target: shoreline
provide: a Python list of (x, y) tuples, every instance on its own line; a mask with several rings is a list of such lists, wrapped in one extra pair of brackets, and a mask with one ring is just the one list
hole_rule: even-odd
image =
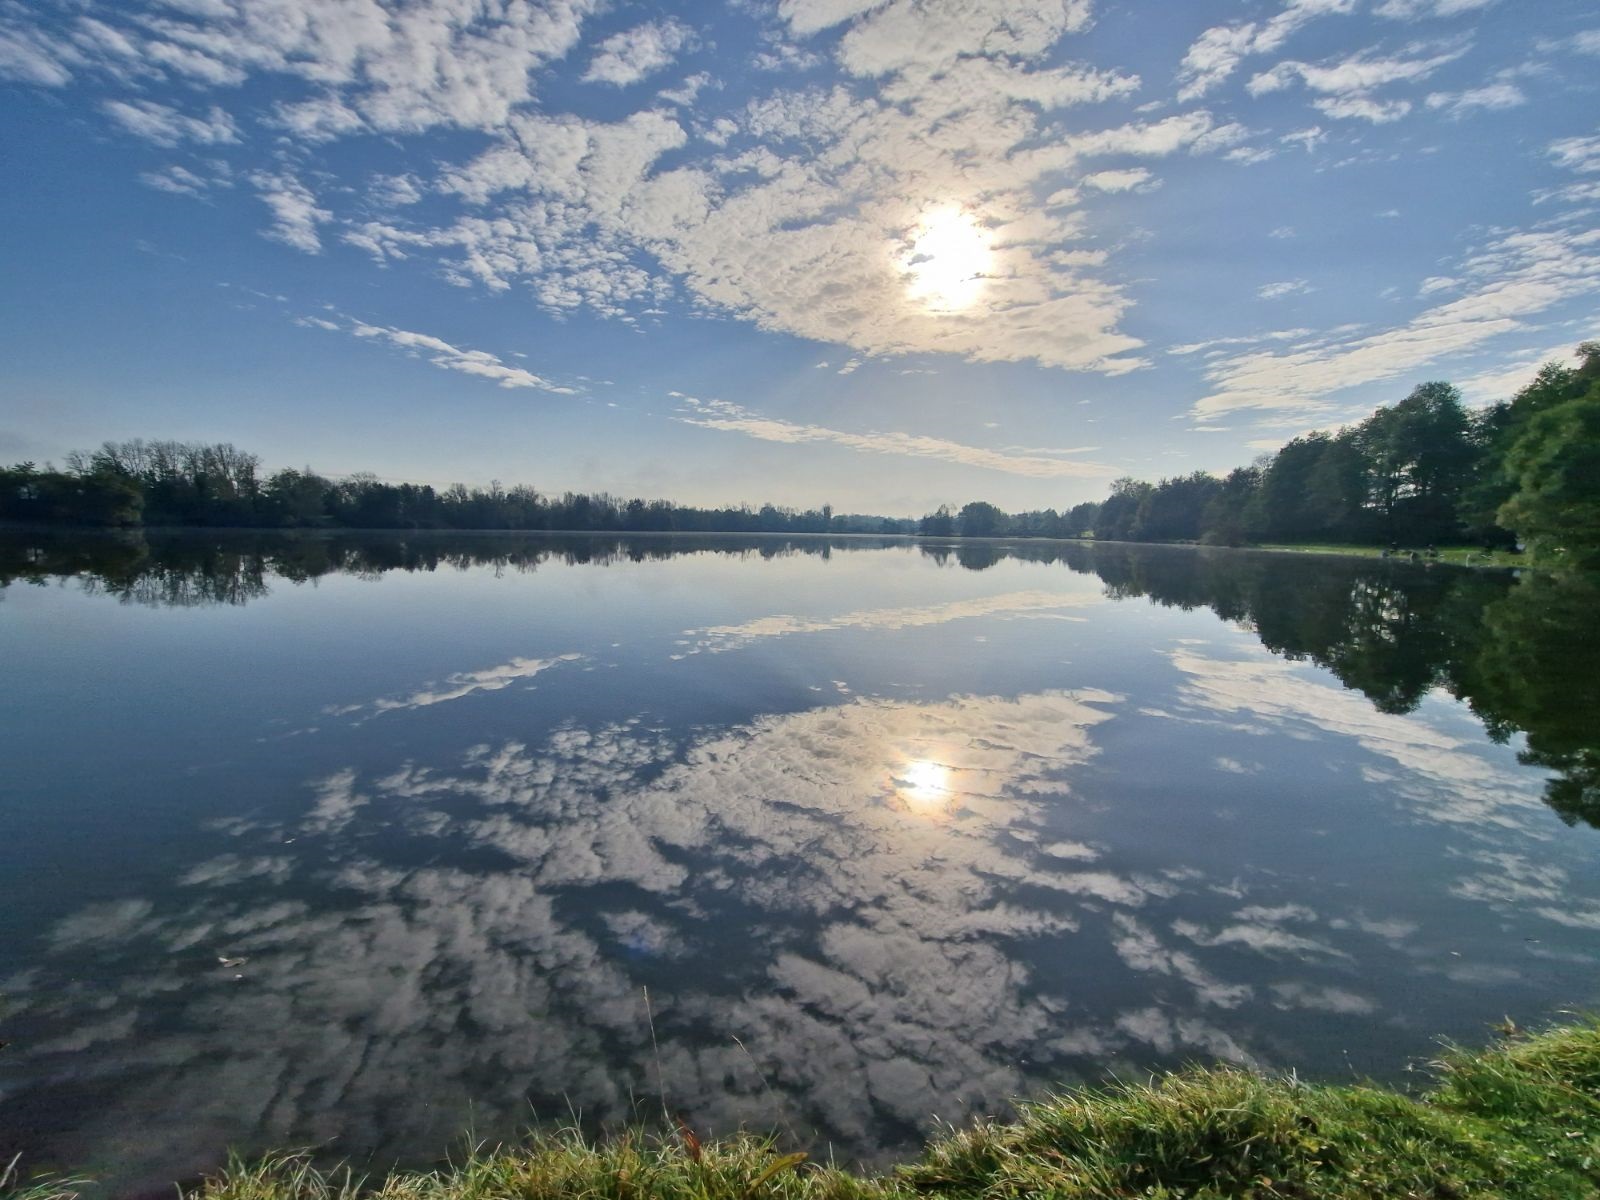
[[(768, 1138), (745, 1134), (702, 1142), (682, 1123), (674, 1134), (635, 1130), (595, 1143), (569, 1130), (534, 1135), (520, 1146), (475, 1149), (444, 1168), (365, 1179), (345, 1169), (318, 1170), (304, 1152), (283, 1152), (252, 1162), (238, 1161), (184, 1194), (207, 1200), (480, 1200), (591, 1197), (678, 1200), (907, 1200), (1048, 1195), (1065, 1200), (1109, 1200), (1118, 1196), (1354, 1200), (1358, 1197), (1499, 1197), (1551, 1200), (1600, 1194), (1600, 1018), (1589, 1017), (1533, 1035), (1506, 1028), (1501, 1040), (1478, 1050), (1449, 1049), (1432, 1065), (1435, 1085), (1417, 1096), (1367, 1085), (1312, 1085), (1228, 1067), (1192, 1068), (1147, 1082), (1074, 1090), (1023, 1105), (1013, 1122), (984, 1121), (934, 1136), (918, 1160), (875, 1174), (841, 1170)], [(92, 1180), (46, 1179), (0, 1188), (5, 1200), (75, 1200)]]

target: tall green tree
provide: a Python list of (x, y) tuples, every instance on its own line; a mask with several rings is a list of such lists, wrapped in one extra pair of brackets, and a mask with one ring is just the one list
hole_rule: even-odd
[(1213, 545), (1241, 546), (1259, 534), (1257, 518), (1259, 511), (1258, 495), (1263, 472), (1259, 466), (1234, 468), (1222, 482), (1220, 489), (1208, 502), (1201, 518), (1202, 540)]
[(1139, 513), (1144, 500), (1153, 489), (1149, 483), (1129, 477), (1121, 477), (1112, 484), (1111, 494), (1101, 505), (1096, 517), (1093, 531), (1096, 540), (1136, 541), (1139, 531)]
[(1139, 540), (1162, 541), (1197, 541), (1201, 538), (1203, 516), (1208, 504), (1223, 490), (1222, 482), (1203, 470), (1189, 475), (1164, 479), (1142, 497), (1139, 513), (1137, 535)]
[(965, 537), (987, 537), (1002, 536), (1008, 531), (1009, 519), (1005, 513), (993, 504), (981, 501), (968, 502), (959, 512), (959, 533)]
[(1356, 438), (1371, 471), (1370, 499), (1381, 518), (1383, 530), (1391, 539), (1414, 543), (1457, 539), (1464, 532), (1458, 509), (1462, 494), (1472, 480), (1477, 453), (1471, 433), (1471, 424), (1457, 388), (1445, 382), (1420, 383), (1399, 405), (1379, 410), (1358, 428)]
[(1588, 570), (1600, 569), (1600, 385), (1597, 381), (1583, 397), (1562, 403), (1532, 416), (1508, 453), (1504, 469), (1515, 490), (1498, 511), (1498, 522), (1526, 539), (1541, 560)]

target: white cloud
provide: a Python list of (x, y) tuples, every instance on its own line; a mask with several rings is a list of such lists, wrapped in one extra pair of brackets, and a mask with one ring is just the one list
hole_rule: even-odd
[(1280, 136), (1280, 144), (1299, 144), (1308, 154), (1321, 142), (1325, 140), (1327, 136), (1320, 126), (1316, 126), (1288, 132)]
[(1569, 367), (1577, 367), (1580, 362), (1571, 345), (1564, 343), (1529, 353), (1520, 353), (1494, 367), (1453, 380), (1468, 404), (1486, 405), (1510, 399), (1532, 380), (1539, 367), (1548, 362), (1558, 362)]
[(42, 32), (20, 24), (11, 26), (4, 22), (4, 14), (0, 14), (0, 78), (38, 86), (59, 87), (70, 82), (77, 56)]
[(862, 452), (929, 458), (1035, 478), (1109, 478), (1117, 471), (1101, 464), (1037, 453), (1019, 454), (976, 447), (927, 436), (896, 432), (851, 433), (815, 425), (805, 425), (762, 416), (740, 406), (721, 400), (702, 401), (682, 396), (685, 407), (675, 419), (699, 427), (740, 434), (765, 441), (785, 443), (831, 443)]
[(1065, 34), (1084, 28), (1090, 21), (1091, 0), (1046, 0), (1021, 7), (1005, 0), (891, 0), (886, 4), (873, 4), (840, 40), (839, 60), (848, 72), (862, 76), (879, 76), (903, 70), (932, 70), (970, 54), (976, 45), (986, 56), (1031, 59), (1041, 56)]
[[(371, 0), (296, 0), (291, 21), (275, 5), (238, 0), (191, 0), (68, 20), (58, 47), (38, 40), (18, 18), (0, 28), (0, 70), (48, 84), (75, 73), (120, 83), (232, 84), (263, 75), (289, 78), (297, 96), (260, 117), (303, 142), (458, 126), (487, 132), (472, 157), (443, 164), (435, 175), (366, 177), (354, 185), (354, 216), (330, 201), (353, 190), (342, 181), (273, 169), (250, 176), (275, 217), (267, 236), (312, 254), (332, 235), (380, 260), (423, 259), (452, 283), (503, 292), (524, 288), (544, 311), (633, 320), (679, 299), (696, 309), (841, 347), (839, 358), (939, 352), (978, 362), (1022, 362), (1116, 375), (1148, 365), (1124, 323), (1133, 299), (1081, 204), (1088, 195), (1158, 186), (1150, 160), (1186, 152), (1257, 163), (1275, 152), (1259, 134), (1200, 110), (1110, 124), (1060, 118), (1061, 109), (1128, 97), (1141, 86), (1135, 75), (1073, 64), (1068, 37), (1089, 27), (1089, 0), (1052, 0), (1023, 8), (1000, 0), (784, 0), (761, 44), (795, 70), (812, 56), (831, 54), (850, 84), (766, 90), (728, 113), (689, 112), (717, 82), (702, 72), (658, 93), (644, 110), (603, 122), (532, 105), (541, 71), (574, 52), (599, 1), (417, 0), (400, 11)], [(1455, 46), (1379, 55), (1375, 50), (1330, 63), (1281, 63), (1251, 81), (1252, 91), (1303, 84), (1330, 116), (1393, 120), (1410, 102), (1371, 95), (1384, 84), (1419, 80), (1463, 51)], [(960, 311), (919, 303), (904, 266), (923, 218), (936, 204), (959, 208), (993, 248), (973, 305)], [(1309, 20), (1352, 11), (1355, 0), (1291, 0), (1260, 21), (1208, 30), (1187, 56), (1179, 81), (1185, 95), (1202, 95), (1251, 55), (1276, 54)], [(604, 38), (572, 66), (573, 74), (620, 87), (662, 70), (695, 42), (689, 27), (663, 17)], [(108, 101), (111, 119), (164, 143), (238, 138), (231, 116), (214, 107), (205, 119), (136, 98)], [(199, 171), (147, 173), (150, 187), (198, 195)], [(1320, 129), (1280, 135), (1280, 144), (1317, 145)], [(1491, 103), (1473, 93), (1442, 93), (1454, 106)]]
[(1328, 116), (1338, 119), (1363, 119), (1375, 124), (1390, 123), (1401, 119), (1411, 111), (1412, 103), (1403, 99), (1380, 100), (1358, 95), (1323, 97), (1313, 100), (1313, 107)]
[(1150, 183), (1153, 177), (1151, 172), (1145, 168), (1128, 168), (1130, 169), (1100, 171), (1085, 176), (1081, 181), (1082, 185), (1104, 192), (1112, 193), (1136, 190)]
[(1443, 109), (1451, 116), (1459, 118), (1475, 110), (1498, 111), (1527, 104), (1527, 96), (1511, 82), (1498, 82), (1456, 93), (1438, 92), (1429, 94), (1426, 99), (1427, 108), (1436, 110)]
[(1188, 101), (1202, 96), (1226, 80), (1246, 57), (1275, 52), (1300, 28), (1319, 16), (1351, 13), (1355, 7), (1355, 0), (1290, 0), (1281, 12), (1265, 22), (1244, 22), (1208, 28), (1187, 51), (1177, 75), (1179, 101)]
[(716, 82), (708, 72), (699, 72), (685, 78), (677, 87), (661, 90), (658, 94), (658, 98), (671, 104), (682, 106), (692, 105), (703, 90), (708, 86), (714, 86)]
[(103, 107), (107, 114), (126, 130), (157, 145), (171, 147), (186, 141), (209, 145), (238, 142), (238, 129), (231, 116), (219, 107), (212, 106), (205, 117), (192, 117), (168, 106), (147, 100), (107, 101)]
[(1168, 354), (1184, 356), (1221, 347), (1258, 344), (1264, 341), (1285, 341), (1302, 339), (1314, 332), (1306, 327), (1257, 334), (1229, 336), (1209, 339), (1193, 343), (1174, 345), (1168, 349)]
[(1380, 57), (1369, 50), (1343, 59), (1314, 64), (1290, 59), (1252, 77), (1246, 89), (1253, 96), (1279, 91), (1298, 81), (1317, 96), (1312, 105), (1325, 114), (1340, 119), (1358, 118), (1381, 124), (1398, 120), (1412, 109), (1409, 101), (1402, 99), (1378, 99), (1369, 94), (1377, 87), (1426, 79), (1441, 67), (1460, 58), (1468, 49), (1462, 44), (1425, 57)]
[(587, 82), (602, 82), (621, 87), (635, 83), (671, 64), (683, 50), (693, 47), (696, 41), (693, 31), (680, 21), (670, 20), (649, 22), (605, 39), (582, 78)]
[(1312, 91), (1327, 94), (1363, 93), (1375, 87), (1427, 78), (1440, 67), (1460, 57), (1466, 51), (1458, 50), (1425, 58), (1381, 58), (1365, 52), (1345, 59), (1317, 64), (1288, 60), (1252, 78), (1246, 89), (1254, 96), (1283, 89), (1297, 79)]
[(273, 212), (274, 222), (263, 235), (309, 254), (319, 254), (322, 248), (317, 228), (333, 220), (332, 212), (318, 206), (314, 194), (289, 173), (258, 172), (250, 176), (251, 183), (256, 187), (259, 197)]
[(1557, 166), (1584, 173), (1600, 170), (1600, 134), (1591, 136), (1562, 138), (1549, 144), (1547, 152)]
[(779, 0), (778, 11), (796, 35), (807, 36), (850, 20), (888, 3), (888, 0)]
[(823, 61), (820, 55), (788, 42), (780, 42), (770, 49), (757, 52), (749, 62), (756, 71), (807, 71), (819, 66)]
[(1527, 326), (1527, 320), (1561, 302), (1600, 290), (1600, 232), (1575, 219), (1570, 225), (1507, 234), (1463, 260), (1457, 273), (1465, 289), (1458, 298), (1428, 309), (1401, 325), (1375, 332), (1359, 329), (1336, 330), (1281, 351), (1256, 350), (1212, 359), (1204, 370), (1215, 390), (1191, 407), (1194, 417), (1208, 419), (1239, 410), (1283, 411), (1308, 415), (1339, 413), (1337, 393), (1352, 387), (1391, 379)]
[(141, 173), (140, 178), (146, 185), (157, 190), (179, 195), (200, 196), (211, 188), (213, 181), (200, 176), (180, 165), (172, 164), (158, 170)]
[(57, 85), (78, 70), (119, 78), (132, 72), (190, 84), (235, 85), (254, 72), (301, 78), (321, 93), (282, 114), (291, 125), (307, 135), (335, 134), (361, 126), (385, 132), (412, 132), (446, 124), (491, 130), (503, 124), (514, 107), (532, 98), (532, 72), (569, 52), (579, 40), (582, 21), (597, 8), (598, 0), (552, 0), (538, 5), (522, 0), (486, 0), (468, 5), (452, 0), (420, 0), (395, 10), (369, 0), (297, 0), (292, 6), (251, 0), (208, 0), (204, 3), (163, 4), (155, 12), (105, 7), (94, 17), (81, 16), (52, 43), (33, 31), (0, 28), (0, 72)]
[(1578, 182), (1551, 189), (1543, 189), (1533, 194), (1534, 204), (1544, 204), (1554, 201), (1576, 205), (1592, 204), (1600, 200), (1600, 180), (1591, 180)]
[(336, 96), (329, 95), (287, 104), (281, 103), (274, 107), (272, 123), (292, 133), (297, 140), (322, 143), (369, 129), (366, 119)]
[(386, 208), (406, 206), (420, 202), (423, 194), (418, 181), (412, 175), (381, 175), (374, 177), (367, 191), (367, 196), (373, 203)]
[(1448, 17), (1481, 10), (1494, 4), (1497, 0), (1384, 0), (1372, 10), (1378, 15), (1394, 19), (1409, 20), (1431, 17), (1437, 18)]
[[(473, 158), (443, 165), (433, 179), (396, 175), (356, 182), (320, 177), (260, 168), (252, 178), (275, 217), (268, 236), (310, 254), (331, 234), (380, 261), (427, 258), (450, 282), (502, 292), (524, 287), (546, 313), (588, 310), (626, 322), (680, 297), (695, 307), (868, 355), (940, 353), (983, 362), (1033, 361), (1049, 367), (1119, 374), (1143, 367), (1139, 341), (1119, 328), (1132, 300), (1108, 272), (1073, 183), (1159, 182), (1131, 159), (1236, 152), (1250, 131), (1199, 111), (1105, 127), (1057, 118), (1060, 109), (1127, 96), (1140, 86), (1134, 75), (1059, 63), (1060, 40), (1089, 26), (1089, 0), (1054, 0), (1020, 9), (1005, 0), (885, 0), (782, 4), (780, 14), (795, 38), (846, 25), (826, 48), (769, 41), (792, 67), (822, 51), (875, 88), (813, 87), (762, 93), (732, 112), (678, 117), (712, 81), (702, 73), (658, 94), (655, 107), (605, 122), (532, 107), (538, 72), (572, 52), (599, 1), (417, 0), (400, 13), (368, 0), (297, 0), (291, 21), (275, 5), (235, 0), (189, 0), (155, 10), (119, 9), (74, 22), (51, 63), (105, 80), (224, 85), (276, 74), (305, 85), (259, 118), (303, 143), (458, 126), (489, 132), (490, 144)], [(963, 209), (994, 250), (966, 311), (921, 303), (903, 267), (925, 214), (937, 204)], [(693, 41), (686, 26), (662, 18), (604, 39), (579, 71), (618, 86), (660, 69)], [(117, 99), (114, 117), (164, 140), (236, 137), (219, 109), (208, 122)], [(54, 80), (58, 74), (5, 25), (14, 71)], [(335, 214), (328, 197), (361, 193), (358, 215)], [(192, 180), (152, 172), (151, 187), (193, 189)], [(1297, 9), (1330, 9), (1329, 0), (1305, 0)], [(1040, 213), (1038, 194), (1058, 202)], [(444, 203), (416, 203), (430, 191)]]
[(1269, 283), (1258, 288), (1257, 295), (1263, 299), (1271, 300), (1299, 294), (1304, 294), (1313, 290), (1307, 280), (1301, 279)]
[(347, 332), (358, 338), (382, 342), (399, 349), (426, 357), (431, 364), (437, 367), (492, 381), (502, 388), (529, 388), (562, 395), (576, 394), (576, 389), (558, 385), (523, 368), (511, 366), (486, 351), (462, 349), (432, 335), (355, 321), (343, 325), (318, 317), (302, 317), (298, 322), (323, 329)]

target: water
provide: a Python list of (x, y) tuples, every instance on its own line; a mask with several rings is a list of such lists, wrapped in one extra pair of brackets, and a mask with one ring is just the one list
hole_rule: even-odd
[(905, 1153), (938, 1118), (958, 1122), (1051, 1086), (1196, 1061), (1236, 1061), (1323, 1079), (1399, 1078), (1445, 1034), (1479, 1042), (1504, 1014), (1529, 1023), (1600, 998), (1600, 870), (1596, 864), (1596, 585), (1587, 582), (1230, 551), (1034, 544), (926, 548), (871, 540), (190, 535), (95, 537), (0, 536), (0, 652), (8, 701), (1, 716), (0, 1159), (97, 1173), (112, 1192), (140, 1192), (218, 1165), (227, 1151), (307, 1144), (372, 1168), (437, 1161), (467, 1131), (502, 1139), (539, 1119), (600, 1129), (673, 1111), (703, 1135), (751, 1126), (850, 1162)]

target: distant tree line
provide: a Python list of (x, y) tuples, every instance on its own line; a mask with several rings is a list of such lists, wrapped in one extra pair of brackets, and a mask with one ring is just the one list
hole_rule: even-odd
[(1348, 542), (1419, 547), (1431, 544), (1529, 545), (1544, 559), (1600, 568), (1600, 342), (1584, 342), (1577, 368), (1550, 362), (1510, 401), (1468, 411), (1454, 385), (1432, 381), (1353, 427), (1296, 437), (1271, 456), (1218, 477), (1202, 471), (1157, 481), (1119, 478), (1104, 501), (1011, 514), (983, 501), (939, 509), (918, 520), (835, 513), (829, 505), (803, 511), (770, 505), (707, 508), (586, 493), (543, 494), (528, 486), (449, 487), (387, 482), (364, 472), (333, 481), (307, 468), (263, 475), (260, 459), (231, 445), (133, 439), (70, 455), (62, 469), (25, 462), (0, 470), (0, 519), (107, 526), (157, 525), (428, 530), (919, 534), (930, 537), (1031, 537), (1243, 545), (1265, 542)]
[(1357, 426), (1296, 437), (1274, 454), (1218, 477), (1203, 471), (1151, 482), (1128, 477), (1117, 480), (1104, 502), (1077, 505), (1069, 510), (1009, 514), (978, 500), (953, 513), (947, 506), (921, 519), (918, 531), (928, 536), (1093, 537), (1098, 540), (1201, 543), (1234, 546), (1265, 542), (1338, 542), (1399, 545), (1462, 544), (1509, 547), (1525, 541), (1544, 557), (1585, 566), (1600, 566), (1600, 341), (1579, 346), (1580, 366), (1547, 363), (1513, 399), (1470, 412), (1457, 388), (1441, 381), (1421, 384), (1396, 405), (1380, 409)]
[(471, 488), (459, 483), (438, 491), (431, 485), (386, 482), (364, 472), (333, 481), (305, 467), (263, 475), (260, 458), (227, 443), (212, 444), (132, 439), (69, 455), (62, 470), (26, 462), (0, 469), (0, 519), (120, 527), (175, 525), (221, 527), (573, 531), (588, 532), (911, 533), (915, 521), (833, 512), (830, 505), (803, 511), (771, 505), (698, 508), (661, 500), (623, 499), (603, 493), (543, 494), (528, 486)]

